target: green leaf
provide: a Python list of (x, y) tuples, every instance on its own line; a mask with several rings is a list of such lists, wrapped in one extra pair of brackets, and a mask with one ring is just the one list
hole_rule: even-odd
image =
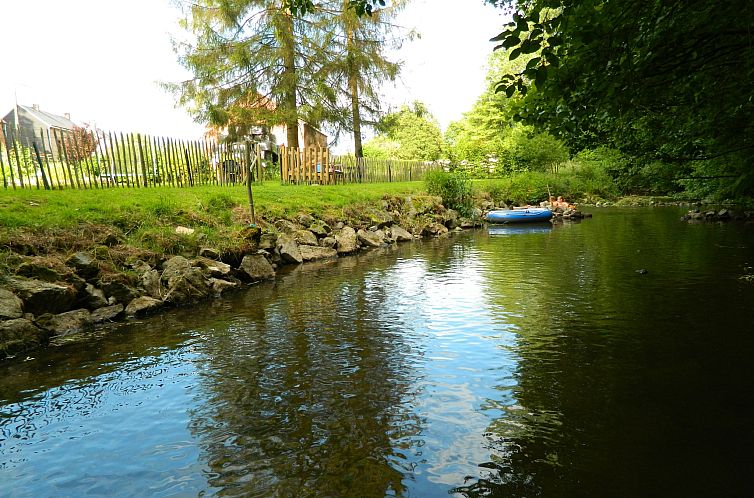
[(518, 36), (510, 35), (504, 40), (502, 45), (506, 48), (510, 48), (515, 46), (519, 44), (521, 41), (519, 37)]
[(516, 87), (513, 85), (509, 85), (505, 90), (506, 96), (509, 98), (511, 98), (514, 94), (516, 90)]
[(520, 56), (522, 52), (521, 53), (521, 48), (517, 48), (512, 51), (511, 52), (509, 56), (509, 60), (514, 60)]
[(532, 68), (540, 64), (541, 60), (541, 57), (536, 57), (534, 58), (533, 58), (528, 62), (526, 67), (527, 69)]
[(547, 66), (542, 65), (537, 68), (536, 73), (534, 80), (535, 81), (535, 85), (538, 89), (542, 87), (547, 78), (547, 73), (548, 71)]
[(489, 39), (490, 42), (495, 42), (503, 40), (507, 35), (508, 34), (508, 30), (505, 30), (494, 37)]
[(539, 50), (541, 46), (541, 42), (537, 41), (527, 40), (521, 46), (522, 53), (527, 54), (535, 53)]

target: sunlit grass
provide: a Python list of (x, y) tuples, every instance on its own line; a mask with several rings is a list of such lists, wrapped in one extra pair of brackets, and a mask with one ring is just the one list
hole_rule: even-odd
[[(232, 207), (249, 205), (245, 187), (239, 186), (206, 186), (182, 189), (173, 187), (130, 189), (125, 188), (92, 190), (10, 190), (0, 191), (0, 226), (5, 227), (64, 228), (82, 223), (115, 224), (137, 220), (185, 221), (197, 214), (216, 216), (227, 223)], [(282, 185), (276, 181), (253, 186), (255, 208), (258, 214), (270, 217), (290, 216), (300, 212), (335, 212), (349, 204), (378, 200), (384, 195), (402, 195), (420, 192), (424, 189), (422, 182), (412, 182), (323, 186), (315, 185)]]

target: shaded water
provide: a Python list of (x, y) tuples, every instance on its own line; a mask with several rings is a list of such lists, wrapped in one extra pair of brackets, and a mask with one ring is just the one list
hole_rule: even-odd
[(690, 225), (679, 222), (676, 209), (597, 210), (594, 219), (570, 226), (487, 229), (294, 269), (272, 283), (251, 288), (247, 293), (128, 325), (88, 342), (52, 349), (0, 364), (0, 496), (150, 495), (297, 496), (727, 496), (749, 494), (753, 436), (751, 398), (754, 391), (754, 283), (739, 279), (754, 266), (754, 229), (739, 225)]

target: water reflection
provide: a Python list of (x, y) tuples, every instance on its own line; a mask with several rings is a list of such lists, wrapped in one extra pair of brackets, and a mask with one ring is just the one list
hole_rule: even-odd
[(645, 215), (611, 209), (585, 223), (501, 234), (482, 230), (449, 238), (290, 269), (273, 284), (260, 285), (241, 295), (132, 324), (88, 342), (39, 353), (34, 360), (0, 364), (0, 481), (12, 483), (12, 496), (111, 494), (287, 496), (601, 496), (742, 494), (753, 435), (749, 427), (753, 339), (754, 287), (737, 278), (754, 245), (752, 232), (723, 226), (690, 226), (676, 222), (674, 213)]

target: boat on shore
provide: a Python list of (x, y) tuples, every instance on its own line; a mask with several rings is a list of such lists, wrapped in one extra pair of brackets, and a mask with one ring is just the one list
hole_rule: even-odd
[(490, 223), (500, 224), (515, 223), (522, 223), (543, 222), (548, 221), (552, 218), (553, 214), (551, 210), (547, 208), (539, 208), (531, 207), (529, 208), (509, 209), (493, 210), (488, 212), (485, 217), (486, 221)]

